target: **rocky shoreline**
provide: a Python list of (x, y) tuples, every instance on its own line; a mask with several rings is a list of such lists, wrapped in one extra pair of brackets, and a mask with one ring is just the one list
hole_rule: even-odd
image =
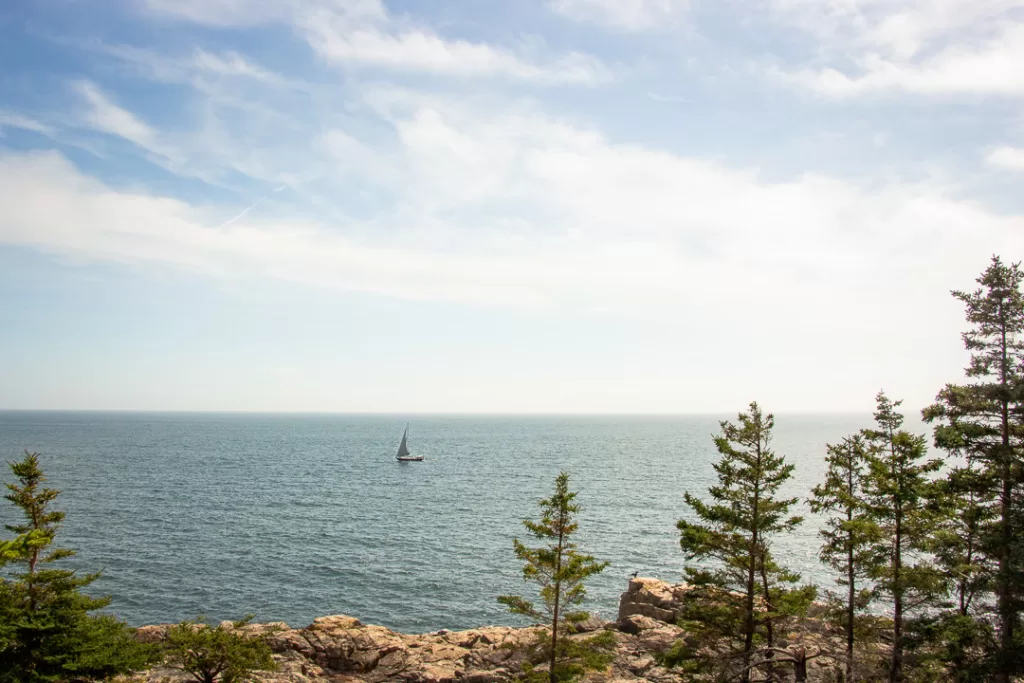
[[(424, 634), (403, 634), (378, 625), (367, 625), (348, 615), (318, 617), (311, 625), (293, 630), (283, 623), (253, 624), (242, 627), (245, 632), (265, 636), (280, 670), (261, 674), (255, 677), (267, 683), (391, 683), (505, 683), (521, 673), (528, 648), (540, 627), (487, 627), (458, 631), (442, 630)], [(634, 578), (621, 598), (616, 622), (590, 618), (568, 637), (586, 639), (604, 630), (614, 634), (617, 655), (608, 670), (588, 677), (592, 681), (646, 681), (666, 683), (677, 681), (677, 676), (658, 664), (658, 657), (683, 636), (683, 630), (673, 624), (687, 589), (686, 585), (672, 585), (656, 579)], [(141, 679), (148, 683), (188, 680), (181, 671), (159, 668), (145, 673)], [(138, 638), (151, 643), (162, 640), (169, 625), (155, 625), (138, 628)]]

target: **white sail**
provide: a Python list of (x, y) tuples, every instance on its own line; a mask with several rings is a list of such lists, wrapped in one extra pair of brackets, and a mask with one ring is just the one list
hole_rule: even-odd
[(398, 450), (397, 457), (401, 458), (409, 456), (409, 451), (407, 447), (407, 440), (408, 426), (407, 426), (404, 433)]

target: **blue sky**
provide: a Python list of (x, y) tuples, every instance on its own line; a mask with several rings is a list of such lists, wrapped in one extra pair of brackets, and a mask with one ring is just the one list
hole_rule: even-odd
[(970, 287), (992, 253), (1024, 259), (1024, 0), (516, 0), (425, 2), (370, 0), (38, 0), (0, 5), (0, 377), (0, 408), (434, 412), (734, 412), (754, 399), (774, 411), (868, 411), (879, 387), (919, 408), (964, 367), (962, 309), (947, 292)]

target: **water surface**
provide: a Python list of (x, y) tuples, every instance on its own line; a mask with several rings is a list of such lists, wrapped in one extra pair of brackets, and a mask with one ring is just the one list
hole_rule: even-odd
[[(0, 412), (0, 454), (13, 461), (27, 448), (39, 452), (52, 485), (64, 491), (57, 503), (69, 514), (60, 543), (80, 550), (74, 566), (105, 571), (95, 588), (114, 597), (110, 610), (135, 625), (179, 620), (201, 614), (217, 620), (255, 613), (258, 620), (282, 620), (299, 627), (322, 615), (342, 613), (410, 632), (516, 623), (494, 600), (499, 593), (528, 591), (511, 548), (513, 536), (525, 539), (519, 520), (536, 515), (536, 501), (550, 492), (557, 472), (568, 470), (581, 507), (579, 545), (612, 566), (590, 582), (590, 609), (612, 618), (631, 572), (677, 581), (683, 568), (674, 522), (688, 516), (683, 491), (704, 494), (714, 477), (715, 452), (711, 438), (723, 416), (623, 417), (417, 417), (410, 419), (410, 449), (427, 461), (398, 464), (393, 457), (406, 420), (398, 416)], [(781, 416), (777, 417), (775, 448), (797, 466), (786, 493), (804, 498), (823, 472), (824, 445), (868, 424), (870, 416)], [(818, 538), (813, 516), (798, 532), (779, 540), (777, 554), (811, 581), (831, 581), (817, 560)], [(0, 521), (12, 522), (14, 508), (2, 505)]]

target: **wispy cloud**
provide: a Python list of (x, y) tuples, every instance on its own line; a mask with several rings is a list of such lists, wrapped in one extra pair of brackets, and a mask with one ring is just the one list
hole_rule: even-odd
[(83, 123), (101, 132), (117, 136), (131, 142), (148, 151), (157, 151), (159, 147), (156, 141), (157, 135), (154, 129), (130, 112), (114, 103), (93, 83), (88, 81), (79, 81), (73, 85), (90, 106), (84, 113)]
[(806, 69), (789, 73), (776, 70), (776, 74), (788, 81), (809, 88), (827, 96), (840, 98), (895, 91), (926, 95), (990, 94), (1017, 97), (1024, 96), (1024, 69), (1019, 65), (1024, 64), (1024, 23), (981, 45), (970, 48), (959, 46), (950, 47), (928, 58), (911, 62), (898, 62), (872, 54), (859, 59), (854, 75), (848, 75), (834, 68)]
[(259, 85), (301, 90), (311, 86), (302, 79), (295, 77), (287, 78), (268, 69), (235, 51), (215, 51), (196, 47), (184, 54), (166, 54), (130, 45), (98, 41), (68, 42), (71, 46), (88, 54), (111, 60), (120, 70), (130, 75), (162, 83), (177, 83), (189, 85), (212, 96), (223, 92), (226, 84), (248, 82)]
[(776, 68), (772, 72), (783, 80), (829, 97), (846, 98), (889, 92), (934, 96), (989, 94), (1016, 97), (1024, 96), (1024, 16), (1024, 0), (868, 0), (856, 3), (830, 3), (811, 0), (772, 0), (773, 16), (801, 28), (818, 41), (816, 65)]
[(311, 46), (326, 58), (339, 63), (460, 77), (498, 76), (547, 85), (564, 84), (595, 85), (612, 80), (612, 72), (596, 58), (580, 53), (561, 55), (547, 61), (529, 59), (505, 48), (459, 40), (445, 40), (428, 31), (416, 30), (390, 35), (371, 27), (352, 30), (325, 17), (309, 22), (305, 27)]
[[(754, 173), (642, 147), (612, 144), (595, 131), (568, 125), (529, 111), (491, 113), (467, 106), (423, 107), (414, 96), (390, 92), (388, 119), (400, 142), (387, 156), (376, 155), (386, 169), (374, 183), (402, 186), (402, 196), (369, 222), (267, 217), (254, 220), (249, 205), (228, 221), (214, 220), (212, 207), (193, 206), (176, 199), (115, 190), (89, 178), (56, 154), (6, 155), (0, 161), (0, 202), (15, 207), (0, 223), (0, 240), (95, 259), (193, 268), (221, 277), (257, 277), (353, 291), (370, 291), (407, 299), (459, 301), (491, 306), (560, 308), (570, 306), (638, 315), (660, 316), (666, 305), (714, 309), (743, 302), (753, 288), (775, 301), (775, 313), (812, 295), (822, 300), (821, 314), (839, 326), (867, 311), (873, 292), (912, 298), (916, 289), (949, 285), (938, 280), (955, 267), (971, 269), (990, 254), (1019, 247), (1024, 218), (991, 215), (970, 202), (953, 201), (929, 186), (897, 185), (870, 192), (832, 178), (810, 175), (788, 182), (765, 182)], [(340, 132), (342, 157), (362, 147), (358, 139)]]
[(0, 129), (5, 127), (10, 128), (15, 128), (40, 133), (46, 135), (52, 135), (55, 131), (53, 127), (30, 117), (6, 111), (0, 110)]
[(1003, 169), (1015, 171), (1024, 171), (1024, 148), (1016, 148), (1007, 146), (1003, 146), (992, 150), (985, 156), (985, 162), (990, 166)]
[(143, 0), (142, 4), (151, 12), (160, 16), (212, 26), (225, 27), (258, 25), (272, 21), (286, 20), (305, 3), (294, 0), (277, 0), (270, 2), (262, 0)]
[[(538, 54), (537, 45), (507, 46), (442, 37), (429, 28), (413, 24), (408, 18), (395, 19), (380, 0), (358, 0), (341, 4), (319, 0), (310, 0), (279, 3), (256, 3), (249, 0), (212, 0), (208, 2), (148, 0), (150, 9), (160, 15), (216, 26), (236, 25), (241, 26), (275, 21), (291, 23), (322, 58), (347, 66), (459, 77), (502, 77), (544, 85), (566, 84), (593, 85), (611, 81), (614, 73), (596, 57), (578, 52)], [(207, 56), (206, 65), (213, 68), (243, 70), (251, 68), (242, 61), (218, 59), (215, 63)]]
[(1024, 7), (1024, 0), (859, 0), (855, 2), (837, 2), (814, 0), (768, 0), (767, 5), (776, 20), (799, 28), (818, 39), (823, 53), (843, 53), (855, 50), (877, 53), (887, 58), (905, 60), (956, 45), (967, 46), (980, 43), (1020, 21), (1019, 11)]
[(677, 24), (689, 12), (691, 0), (551, 0), (550, 4), (553, 10), (575, 20), (604, 24), (614, 29), (629, 31), (638, 31), (667, 28)]

